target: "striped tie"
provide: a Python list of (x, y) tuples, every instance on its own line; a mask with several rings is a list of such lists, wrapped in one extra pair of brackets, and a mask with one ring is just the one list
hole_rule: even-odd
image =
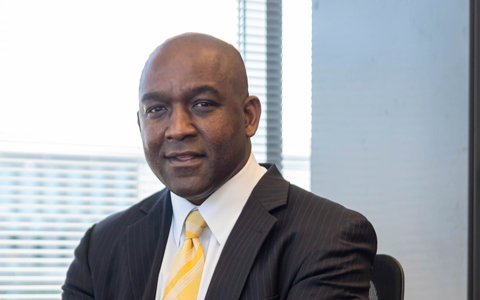
[(204, 255), (203, 250), (198, 239), (204, 227), (207, 227), (206, 223), (201, 215), (198, 211), (193, 211), (188, 216), (185, 223), (185, 240), (183, 245), (176, 257), (166, 282), (166, 286), (164, 294), (164, 300), (190, 300), (197, 299), (198, 292), (204, 265)]

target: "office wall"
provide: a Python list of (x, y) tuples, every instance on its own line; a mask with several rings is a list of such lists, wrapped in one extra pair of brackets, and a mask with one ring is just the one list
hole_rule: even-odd
[(311, 187), (312, 191), (363, 213), (373, 223), (378, 235), (378, 252), (390, 254), (398, 258), (404, 267), (406, 276), (406, 299), (466, 299), (467, 279), (468, 119), (468, 92), (469, 2), (465, 0), (437, 1), (433, 0), (411, 1), (377, 0), (364, 1), (346, 0), (314, 0), (312, 4), (312, 128)]

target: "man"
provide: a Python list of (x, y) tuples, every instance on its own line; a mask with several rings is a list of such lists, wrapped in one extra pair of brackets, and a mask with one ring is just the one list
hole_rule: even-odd
[(157, 177), (165, 184), (166, 188), (124, 211), (110, 216), (89, 229), (77, 248), (64, 285), (63, 299), (215, 299), (220, 300), (255, 299), (368, 299), (369, 280), (376, 249), (376, 235), (371, 225), (362, 215), (289, 184), (284, 180), (274, 165), (259, 165), (251, 152), (251, 138), (257, 129), (261, 111), (259, 98), (249, 95), (245, 67), (238, 51), (232, 46), (211, 36), (189, 33), (169, 39), (155, 50), (147, 61), (140, 80), (138, 123), (148, 164)]

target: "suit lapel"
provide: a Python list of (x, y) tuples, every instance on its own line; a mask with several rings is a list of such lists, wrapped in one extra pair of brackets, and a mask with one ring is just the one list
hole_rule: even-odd
[(134, 297), (136, 299), (155, 299), (156, 290), (159, 272), (163, 258), (164, 252), (170, 229), (172, 217), (172, 208), (169, 190), (165, 189), (156, 195), (158, 201), (147, 201), (140, 209), (147, 215), (136, 223), (128, 227), (126, 236), (127, 242), (128, 263)]
[(214, 273), (205, 300), (237, 300), (240, 296), (258, 252), (265, 239), (275, 224), (277, 219), (270, 212), (270, 211), (286, 203), (289, 185), (289, 183), (283, 179), (276, 167), (272, 165), (258, 183), (249, 198), (229, 236), (221, 254)]

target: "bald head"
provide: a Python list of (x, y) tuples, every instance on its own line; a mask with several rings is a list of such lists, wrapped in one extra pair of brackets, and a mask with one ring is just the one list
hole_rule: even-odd
[(210, 195), (241, 170), (248, 161), (251, 151), (251, 138), (257, 130), (261, 113), (261, 104), (256, 96), (248, 95), (246, 71), (240, 55), (234, 47), (220, 40), (208, 35), (188, 33), (171, 38), (158, 47), (150, 56), (143, 71), (139, 91), (139, 102), (138, 123), (142, 138), (146, 159), (154, 174), (174, 193), (189, 200), (196, 205), (200, 205)]
[(191, 68), (192, 76), (202, 76), (206, 73), (216, 73), (220, 79), (231, 85), (236, 95), (243, 99), (248, 96), (248, 84), (245, 66), (242, 58), (237, 49), (230, 44), (224, 41), (209, 35), (197, 33), (185, 33), (168, 39), (154, 50), (154, 51), (149, 57), (142, 72), (140, 83), (140, 90), (144, 83), (145, 75), (153, 69), (162, 66), (166, 68), (161, 72), (175, 71), (175, 68), (182, 68), (187, 67)]

